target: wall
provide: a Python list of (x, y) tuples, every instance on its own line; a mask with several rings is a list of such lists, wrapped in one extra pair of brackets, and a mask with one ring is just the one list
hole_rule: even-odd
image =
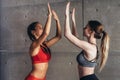
[[(50, 2), (51, 8), (55, 10), (57, 12), (60, 19), (62, 30), (62, 34), (64, 30), (65, 12), (65, 7), (68, 1), (71, 1), (71, 6), (70, 11), (74, 6), (76, 9), (76, 17), (77, 29), (80, 37), (83, 39), (82, 32), (82, 28), (86, 25), (88, 20), (95, 19), (100, 21), (105, 27), (105, 29), (108, 33), (111, 39), (110, 40), (110, 51), (108, 61), (105, 67), (101, 73), (96, 72), (97, 76), (102, 80), (119, 80), (120, 73), (119, 69), (120, 65), (119, 58), (120, 60), (120, 42), (119, 44), (120, 39), (119, 35), (120, 31), (120, 26), (119, 28), (120, 22), (120, 10), (119, 12), (120, 6), (120, 1), (118, 0), (1, 0), (0, 3), (0, 55), (0, 80), (24, 80), (25, 76), (31, 71), (31, 62), (30, 58), (28, 54), (28, 50), (31, 42), (28, 37), (26, 31), (29, 24), (34, 21), (40, 21), (40, 22), (44, 27), (47, 17), (47, 3)], [(52, 58), (49, 64), (49, 69), (47, 75), (47, 79), (50, 80), (79, 80), (77, 68), (76, 56), (81, 50), (72, 44), (68, 42), (68, 40), (64, 38), (64, 34), (61, 35), (63, 35), (62, 40), (61, 40), (51, 48), (52, 52)], [(49, 39), (55, 35), (55, 23), (54, 19), (52, 19), (51, 32), (48, 38)]]

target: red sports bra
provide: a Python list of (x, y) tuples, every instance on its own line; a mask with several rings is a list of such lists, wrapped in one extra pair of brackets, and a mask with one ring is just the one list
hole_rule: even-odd
[(46, 53), (43, 49), (44, 48), (41, 48), (38, 53), (37, 55), (30, 57), (32, 58), (32, 62), (33, 64), (40, 63), (48, 62), (51, 58), (51, 57), (50, 53)]

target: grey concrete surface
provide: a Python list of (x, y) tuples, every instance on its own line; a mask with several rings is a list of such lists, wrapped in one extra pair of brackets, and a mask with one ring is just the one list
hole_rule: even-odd
[[(101, 73), (98, 73), (96, 69), (96, 73), (100, 80), (119, 80), (120, 76), (120, 71), (119, 66), (120, 68), (120, 61), (119, 63), (120, 57), (120, 35), (119, 37), (120, 31), (120, 26), (119, 28), (120, 22), (120, 0), (4, 0), (0, 0), (0, 80), (24, 80), (25, 76), (30, 72), (32, 67), (30, 58), (28, 54), (28, 49), (31, 42), (28, 37), (27, 34), (27, 27), (30, 23), (34, 21), (38, 21), (44, 26), (46, 21), (47, 15), (47, 3), (50, 2), (51, 8), (55, 10), (57, 12), (60, 19), (62, 29), (62, 33), (65, 33), (64, 32), (65, 10), (66, 2), (71, 1), (71, 6), (70, 11), (74, 6), (76, 9), (76, 16), (77, 28), (79, 35), (79, 37), (83, 39), (82, 33), (82, 29), (87, 23), (87, 21), (92, 19), (99, 20), (105, 27), (105, 29), (108, 33), (111, 39), (110, 40), (110, 51), (107, 64)], [(72, 44), (66, 39), (65, 38), (63, 34), (62, 34), (63, 36), (61, 40), (51, 48), (52, 52), (52, 57), (47, 74), (47, 80), (79, 80), (77, 68), (76, 56), (81, 50)], [(51, 30), (50, 34), (48, 38), (49, 39), (55, 35), (55, 28), (56, 30), (54, 18), (52, 21)], [(99, 40), (98, 43), (100, 42)]]
[[(1, 45), (2, 47), (1, 48), (2, 50), (6, 49), (7, 51), (16, 52), (25, 51), (29, 50), (27, 48), (29, 47), (30, 41), (28, 38), (27, 34), (26, 30), (27, 32), (27, 27), (30, 23), (34, 21), (39, 21), (44, 27), (47, 17), (47, 3), (45, 4), (30, 5), (32, 6), (28, 5), (23, 6), (7, 7), (3, 7), (2, 9), (1, 16), (2, 14), (1, 20), (2, 18), (1, 24), (2, 24), (1, 28), (2, 28), (1, 34), (5, 34), (0, 36), (2, 37), (1, 41), (2, 42)], [(52, 9), (56, 10), (57, 13), (60, 18), (62, 30), (63, 32), (64, 25), (64, 21), (65, 15), (64, 17), (66, 2), (59, 2), (61, 3), (57, 2), (59, 3), (50, 3), (52, 8)], [(77, 1), (78, 2), (73, 2), (72, 6), (75, 7), (80, 11), (77, 11), (76, 15), (78, 15), (77, 19), (79, 19), (79, 17), (81, 17), (82, 16), (77, 14), (82, 14), (81, 11), (81, 7), (79, 7), (77, 8), (77, 6), (81, 6), (81, 3)], [(68, 47), (70, 44), (73, 48), (74, 46), (71, 45), (70, 43), (63, 38), (60, 42), (54, 46), (54, 47), (59, 47), (57, 46), (56, 45), (60, 45), (59, 46), (63, 44), (63, 43), (67, 43), (69, 44), (65, 44), (63, 48), (64, 49), (65, 49), (64, 47)], [(55, 32), (55, 22), (53, 19), (52, 24), (51, 33), (48, 39), (54, 36)], [(81, 26), (82, 23), (78, 21), (77, 20), (77, 25), (78, 23)], [(57, 48), (55, 50), (55, 51), (59, 51), (61, 49)], [(82, 20), (82, 19), (79, 20), (83, 21)], [(70, 50), (65, 50), (68, 51)]]
[[(49, 64), (49, 67), (46, 78), (48, 79), (46, 80), (79, 80), (78, 72), (77, 67), (76, 57), (78, 53), (79, 52), (52, 52), (52, 58)], [(1, 80), (24, 80), (24, 79), (28, 74), (31, 70), (32, 67), (31, 62), (30, 56), (26, 53), (21, 52), (17, 53), (9, 53), (3, 52), (5, 53), (1, 53), (1, 61), (2, 59), (1, 64), (2, 64), (1, 67)], [(119, 80), (120, 72), (119, 67), (120, 67), (119, 63), (120, 64), (119, 60), (120, 58), (119, 52), (110, 52), (109, 58), (107, 63), (105, 67), (101, 73), (96, 72), (97, 77), (101, 80)]]
[(84, 3), (84, 22), (85, 24), (88, 20), (92, 19), (96, 19), (102, 22), (104, 26), (106, 31), (107, 31), (110, 36), (111, 40), (109, 41), (111, 41), (110, 45), (110, 49), (113, 51), (120, 51), (120, 45), (119, 40), (120, 42), (120, 35), (119, 37), (120, 31), (120, 26), (119, 28), (120, 23), (120, 20), (119, 16), (120, 18), (119, 12), (120, 14), (119, 8), (120, 10), (120, 1), (118, 0), (94, 0), (88, 1), (90, 0), (85, 0)]

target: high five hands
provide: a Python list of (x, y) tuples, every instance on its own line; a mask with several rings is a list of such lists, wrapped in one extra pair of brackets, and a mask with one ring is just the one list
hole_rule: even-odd
[(48, 16), (52, 16), (53, 14), (54, 19), (57, 20), (59, 19), (57, 13), (53, 10), (51, 8), (50, 4), (48, 2)]

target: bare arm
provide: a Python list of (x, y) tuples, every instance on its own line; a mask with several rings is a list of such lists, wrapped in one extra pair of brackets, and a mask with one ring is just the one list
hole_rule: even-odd
[(69, 12), (70, 2), (69, 2), (66, 7), (66, 16), (65, 27), (64, 31), (65, 30), (64, 34), (67, 39), (75, 45), (78, 46), (78, 47), (83, 49), (84, 50), (89, 49), (90, 45), (88, 42), (84, 41), (79, 39), (71, 33), (70, 27), (69, 16)]
[(51, 46), (57, 42), (61, 39), (61, 27), (59, 19), (55, 11), (53, 10), (52, 9), (53, 16), (56, 21), (56, 33), (55, 37), (54, 37), (46, 42), (46, 44), (49, 48)]
[(46, 39), (50, 32), (51, 23), (52, 13), (49, 3), (48, 4), (48, 12), (49, 12), (48, 16), (45, 27), (44, 27), (42, 35), (39, 37), (36, 44), (39, 45), (43, 43)]
[(71, 34), (70, 26), (69, 17), (69, 13), (70, 15), (69, 10), (70, 2), (69, 2), (66, 7), (66, 10), (65, 19), (66, 17), (65, 22), (65, 27), (64, 31), (65, 29), (64, 33), (67, 38), (68, 33), (69, 34)]
[(76, 36), (77, 38), (78, 36), (78, 35), (76, 27), (75, 14), (75, 8), (73, 8), (72, 15), (72, 34)]

